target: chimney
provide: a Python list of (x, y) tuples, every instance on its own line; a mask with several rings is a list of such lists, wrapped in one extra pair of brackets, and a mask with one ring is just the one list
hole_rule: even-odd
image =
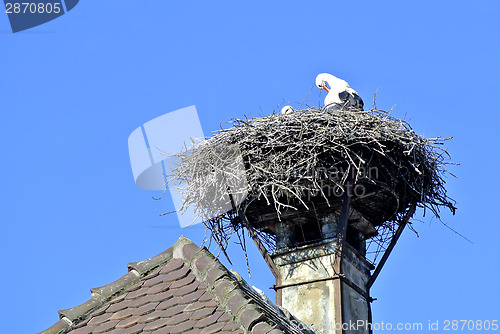
[[(337, 213), (327, 213), (312, 217), (305, 217), (299, 213), (298, 217), (289, 217), (276, 225), (276, 251), (270, 256), (281, 278), (273, 288), (276, 290), (277, 304), (287, 309), (296, 317), (320, 333), (326, 334), (357, 333), (369, 333), (368, 324), (371, 320), (371, 315), (369, 290), (367, 286), (373, 266), (365, 259), (365, 235), (350, 224), (347, 228), (346, 239), (343, 245), (341, 215)], [(354, 216), (352, 209), (350, 216)]]

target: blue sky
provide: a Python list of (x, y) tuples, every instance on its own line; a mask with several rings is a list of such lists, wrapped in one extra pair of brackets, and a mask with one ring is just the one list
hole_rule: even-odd
[[(0, 119), (1, 123), (0, 252), (2, 256), (0, 333), (32, 333), (46, 329), (58, 320), (57, 310), (73, 307), (91, 298), (89, 289), (107, 284), (126, 274), (126, 263), (146, 259), (170, 247), (182, 233), (200, 246), (204, 233), (202, 226), (180, 229), (176, 217), (158, 215), (174, 208), (170, 199), (152, 200), (160, 192), (145, 191), (135, 187), (128, 157), (127, 138), (132, 131), (143, 123), (165, 113), (195, 104), (206, 135), (219, 128), (220, 121), (233, 117), (268, 115), (284, 100), (301, 102), (310, 90), (318, 73), (329, 72), (348, 81), (360, 94), (368, 107), (377, 88), (377, 107), (387, 109), (394, 106), (393, 115), (408, 120), (419, 135), (454, 137), (447, 146), (455, 161), (462, 165), (450, 167), (457, 178), (447, 178), (447, 189), (460, 207), (455, 216), (443, 214), (444, 222), (474, 242), (470, 244), (434, 218), (417, 216), (414, 225), (420, 237), (407, 229), (370, 293), (379, 299), (372, 304), (374, 322), (414, 322), (499, 319), (500, 297), (497, 238), (500, 233), (498, 213), (499, 165), (498, 113), (500, 44), (497, 1), (336, 1), (170, 2), (155, 0), (146, 2), (109, 0), (105, 1), (82, 1), (70, 12), (52, 22), (12, 35), (6, 15), (0, 15)], [(266, 291), (275, 282), (256, 250), (251, 249), (252, 284)], [(233, 247), (234, 269), (245, 276), (246, 268), (237, 247)], [(319, 97), (315, 87), (310, 96), (313, 105)]]

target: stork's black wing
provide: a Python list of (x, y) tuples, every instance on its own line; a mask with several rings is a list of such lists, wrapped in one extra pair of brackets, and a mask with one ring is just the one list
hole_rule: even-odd
[(361, 110), (361, 111), (365, 110), (362, 108), (364, 107), (364, 103), (363, 101), (358, 94), (354, 93), (354, 98), (356, 102), (357, 108)]
[(364, 104), (361, 98), (355, 93), (350, 93), (346, 91), (343, 91), (339, 93), (339, 97), (342, 102), (343, 105), (353, 108), (358, 109), (362, 111), (363, 109)]

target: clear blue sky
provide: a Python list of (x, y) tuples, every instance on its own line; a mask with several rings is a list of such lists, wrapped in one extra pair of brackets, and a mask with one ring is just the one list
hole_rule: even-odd
[[(107, 284), (126, 274), (126, 263), (146, 259), (170, 247), (182, 233), (200, 246), (204, 233), (202, 226), (180, 229), (175, 216), (158, 216), (174, 208), (170, 199), (151, 200), (160, 194), (135, 187), (128, 157), (127, 138), (136, 127), (163, 114), (195, 103), (206, 135), (217, 128), (223, 118), (268, 115), (284, 100), (301, 101), (310, 90), (318, 73), (327, 71), (348, 81), (369, 104), (378, 87), (378, 107), (388, 109), (395, 105), (393, 115), (410, 121), (417, 133), (427, 136), (453, 136), (448, 149), (460, 166), (450, 168), (459, 177), (447, 179), (449, 194), (459, 202), (456, 216), (444, 215), (444, 221), (474, 242), (470, 244), (429, 216), (414, 222), (419, 238), (407, 229), (374, 286), (373, 320), (377, 322), (423, 322), (448, 319), (493, 320), (500, 314), (500, 300), (497, 238), (500, 233), (498, 210), (499, 123), (498, 104), (500, 89), (499, 1), (248, 1), (106, 1), (82, 1), (71, 12), (49, 23), (24, 32), (11, 34), (6, 14), (0, 15), (0, 104), (1, 138), (0, 238), (2, 302), (0, 308), (0, 333), (32, 333), (46, 329), (58, 320), (57, 310), (73, 307), (91, 298), (89, 289)], [(275, 282), (253, 247), (251, 251), (252, 284), (265, 290)], [(234, 247), (234, 269), (245, 276), (246, 268), (238, 249)], [(311, 94), (317, 102), (317, 91), (314, 87)]]

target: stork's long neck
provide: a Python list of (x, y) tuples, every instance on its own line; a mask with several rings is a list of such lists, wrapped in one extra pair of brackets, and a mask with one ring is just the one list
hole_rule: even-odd
[(336, 104), (340, 104), (342, 102), (339, 97), (339, 93), (344, 90), (345, 90), (345, 86), (343, 83), (344, 81), (331, 75), (328, 75), (325, 79), (325, 80), (330, 88), (329, 92), (325, 98), (324, 103), (326, 105)]

